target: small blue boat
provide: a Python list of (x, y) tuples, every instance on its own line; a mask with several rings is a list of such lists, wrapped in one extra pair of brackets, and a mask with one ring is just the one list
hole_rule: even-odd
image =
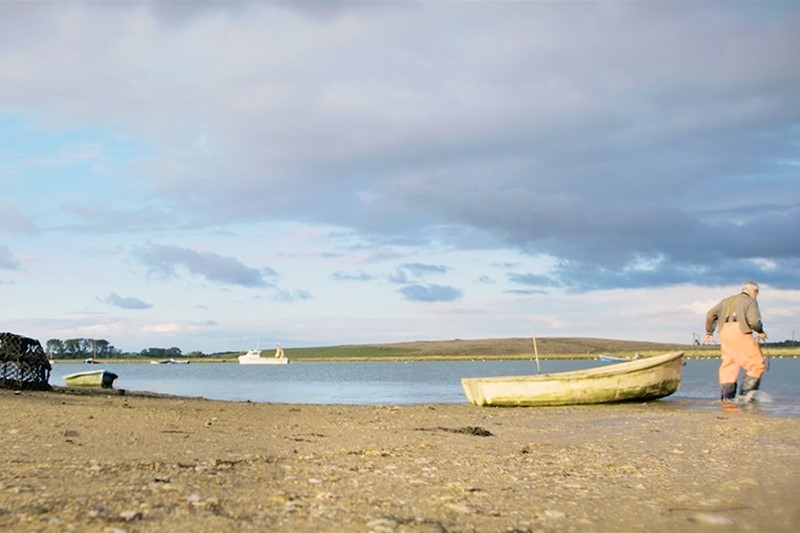
[(622, 362), (632, 360), (629, 358), (621, 357), (605, 355), (600, 355), (596, 358), (602, 362)]

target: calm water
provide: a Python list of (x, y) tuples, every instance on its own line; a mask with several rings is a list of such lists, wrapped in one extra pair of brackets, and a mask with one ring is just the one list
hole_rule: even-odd
[[(233, 363), (207, 363), (154, 365), (139, 363), (88, 365), (80, 363), (56, 363), (50, 377), (50, 384), (64, 386), (63, 375), (88, 370), (107, 369), (119, 375), (114, 388), (208, 398), (218, 400), (281, 403), (393, 405), (466, 403), (466, 399), (461, 388), (460, 378), (468, 377), (536, 374), (534, 361), (444, 361), (416, 362), (294, 362), (288, 365), (241, 365)], [(800, 417), (800, 359), (769, 359), (769, 369), (763, 379), (762, 389), (774, 401), (759, 405), (759, 411), (779, 416)], [(717, 359), (692, 360), (684, 366), (681, 387), (677, 393), (660, 401), (691, 409), (718, 409)], [(586, 368), (603, 364), (593, 360), (571, 360), (567, 361), (541, 361), (541, 370), (545, 373)]]

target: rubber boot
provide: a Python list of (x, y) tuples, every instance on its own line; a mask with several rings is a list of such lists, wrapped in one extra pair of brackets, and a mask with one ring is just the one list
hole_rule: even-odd
[(744, 401), (749, 402), (753, 401), (755, 397), (755, 391), (757, 391), (760, 385), (760, 378), (756, 378), (748, 375), (746, 375), (743, 380), (740, 394)]
[(736, 396), (737, 383), (725, 383), (720, 385), (720, 400), (724, 402), (727, 401), (734, 401)]

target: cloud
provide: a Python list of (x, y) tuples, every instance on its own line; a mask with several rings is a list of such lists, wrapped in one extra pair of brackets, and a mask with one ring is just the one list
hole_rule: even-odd
[[(66, 122), (98, 121), (119, 126), (154, 147), (148, 158), (132, 163), (153, 194), (151, 207), (72, 206), (85, 226), (122, 229), (180, 222), (193, 227), (292, 219), (350, 229), (374, 246), (442, 246), (457, 249), (514, 249), (533, 256), (556, 257), (564, 266), (549, 275), (575, 290), (678, 284), (696, 272), (711, 272), (728, 260), (776, 259), (779, 272), (800, 256), (792, 234), (798, 223), (797, 100), (800, 10), (791, 3), (757, 9), (748, 4), (721, 7), (698, 4), (678, 10), (669, 5), (642, 3), (619, 9), (602, 4), (511, 3), (500, 8), (485, 3), (369, 6), (354, 4), (288, 6), (258, 2), (230, 8), (203, 6), (72, 6), (69, 25), (59, 23), (66, 14), (57, 9), (5, 7), (4, 41), (12, 51), (6, 71), (17, 73), (0, 95), (14, 109), (42, 109)], [(215, 274), (200, 268), (195, 272), (221, 282), (257, 286), (264, 282), (258, 272)], [(394, 274), (395, 283), (410, 283), (434, 272), (412, 264)], [(644, 257), (665, 258), (651, 271), (622, 276)], [(121, 44), (96, 57), (90, 44), (112, 38)], [(223, 52), (207, 39), (209, 34), (234, 35)], [(72, 26), (87, 29), (80, 39), (65, 39), (61, 32)], [(722, 221), (725, 210), (742, 218)], [(741, 245), (746, 234), (754, 235), (750, 246)]]
[(416, 277), (422, 277), (428, 274), (441, 274), (446, 273), (449, 269), (442, 265), (434, 265), (418, 263), (408, 263), (400, 266), (399, 269), (406, 270)]
[(508, 273), (507, 278), (514, 283), (544, 287), (556, 287), (560, 285), (560, 283), (549, 276), (539, 275), (531, 273), (524, 274), (516, 273)]
[(165, 278), (174, 276), (176, 267), (182, 266), (192, 273), (201, 276), (210, 281), (226, 285), (237, 285), (247, 287), (267, 287), (275, 285), (267, 279), (276, 277), (278, 273), (267, 267), (259, 269), (245, 266), (233, 257), (227, 257), (209, 252), (200, 252), (182, 247), (150, 244), (146, 247), (136, 250), (135, 255), (155, 273)]
[(525, 296), (534, 295), (546, 295), (547, 291), (539, 289), (512, 289), (503, 291), (504, 294), (509, 294)]
[(98, 298), (99, 301), (124, 309), (147, 309), (152, 307), (152, 305), (134, 297), (122, 297), (115, 292), (111, 292), (106, 298)]
[(19, 234), (39, 234), (39, 229), (35, 223), (27, 217), (9, 205), (7, 201), (0, 201), (0, 231)]
[(445, 273), (449, 270), (446, 266), (415, 263), (407, 263), (397, 267), (395, 273), (389, 275), (389, 280), (394, 283), (403, 284), (411, 283), (414, 280), (424, 279), (427, 275), (432, 274), (436, 275)]
[(419, 302), (447, 302), (459, 299), (462, 295), (461, 291), (453, 287), (438, 285), (423, 285), (415, 284), (403, 287), (399, 290), (407, 300)]
[(278, 290), (271, 299), (278, 301), (290, 302), (297, 301), (309, 300), (313, 298), (311, 293), (307, 290), (295, 290), (291, 291), (287, 290)]
[(105, 205), (94, 204), (90, 205), (79, 205), (67, 205), (67, 210), (78, 218), (79, 222), (68, 227), (80, 231), (87, 231), (92, 233), (123, 232), (139, 230), (143, 228), (162, 228), (175, 223), (175, 218), (162, 209), (150, 206), (133, 209), (115, 209)]
[(15, 258), (10, 250), (6, 245), (0, 244), (0, 268), (11, 270), (17, 270), (19, 267), (19, 261)]
[(362, 271), (356, 273), (352, 273), (341, 271), (337, 271), (332, 274), (332, 279), (339, 281), (358, 281), (362, 282), (371, 281), (377, 278), (367, 273)]

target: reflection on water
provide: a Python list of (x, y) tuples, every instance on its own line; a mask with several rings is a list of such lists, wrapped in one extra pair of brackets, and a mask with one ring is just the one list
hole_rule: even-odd
[[(50, 380), (51, 385), (64, 385), (63, 376), (77, 371), (104, 368), (119, 374), (115, 388), (224, 400), (282, 403), (391, 405), (466, 402), (460, 383), (461, 377), (471, 377), (536, 374), (535, 361), (511, 361), (347, 362), (332, 363), (294, 362), (288, 365), (242, 365), (231, 363), (197, 363), (186, 365), (154, 365), (135, 363), (87, 366), (75, 363), (55, 363)], [(772, 415), (792, 417), (800, 416), (800, 391), (796, 386), (800, 378), (800, 359), (772, 359), (761, 388), (774, 401), (758, 403), (753, 409)], [(681, 388), (674, 395), (659, 401), (682, 408), (719, 410), (717, 377), (718, 359), (689, 359), (683, 369)], [(596, 366), (601, 363), (591, 360), (569, 360), (565, 361), (541, 361), (541, 371), (547, 373), (581, 369)]]

